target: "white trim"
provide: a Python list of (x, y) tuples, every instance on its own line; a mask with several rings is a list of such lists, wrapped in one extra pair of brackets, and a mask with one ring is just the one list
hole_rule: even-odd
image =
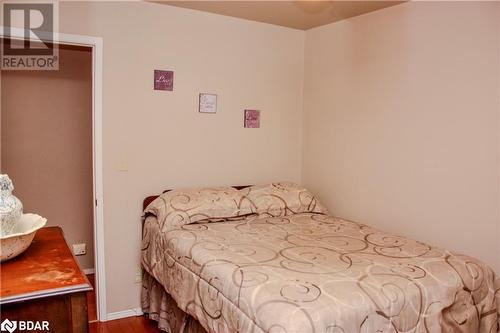
[(94, 147), (94, 197), (95, 201), (94, 210), (94, 243), (95, 267), (97, 270), (97, 277), (98, 299), (98, 319), (103, 321), (107, 316), (106, 304), (105, 271), (105, 249), (104, 226), (103, 176), (102, 125), (103, 112), (102, 109), (102, 91), (103, 57), (103, 45), (102, 38), (90, 37), (94, 41), (93, 50), (94, 63), (93, 64), (93, 81), (94, 128)]
[[(94, 180), (93, 193), (96, 205), (94, 205), (94, 238), (95, 266), (97, 273), (96, 285), (97, 287), (97, 313), (99, 321), (105, 321), (107, 317), (106, 305), (105, 268), (104, 224), (103, 203), (103, 170), (102, 135), (102, 99), (103, 43), (102, 38), (91, 36), (55, 33), (54, 40), (57, 43), (92, 47), (93, 51), (93, 123), (93, 155), (94, 161), (93, 166)], [(9, 37), (19, 39), (24, 39), (24, 29), (11, 27)], [(0, 36), (5, 37), (5, 27), (0, 25)]]
[(95, 269), (93, 268), (86, 268), (88, 269), (83, 269), (83, 273), (86, 275), (93, 274), (95, 274)]
[(143, 315), (143, 313), (141, 309), (140, 308), (136, 308), (134, 309), (130, 309), (116, 312), (110, 313), (108, 313), (107, 318), (108, 322), (110, 320), (114, 320), (128, 317), (139, 316)]

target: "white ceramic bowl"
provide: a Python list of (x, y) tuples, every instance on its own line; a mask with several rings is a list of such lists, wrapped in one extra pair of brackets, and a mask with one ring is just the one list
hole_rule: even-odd
[(1, 241), (0, 260), (2, 262), (13, 258), (25, 251), (30, 245), (34, 237), (37, 230), (45, 226), (47, 220), (44, 218), (36, 214), (23, 214), (20, 219), (16, 224), (12, 233), (8, 235), (0, 237)]

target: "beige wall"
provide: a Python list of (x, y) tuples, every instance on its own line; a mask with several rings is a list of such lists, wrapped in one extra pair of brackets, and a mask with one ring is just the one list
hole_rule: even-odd
[[(147, 195), (157, 193), (166, 188), (207, 185), (260, 183), (281, 179), (303, 182), (318, 194), (335, 214), (475, 255), (493, 264), (498, 263), (499, 215), (498, 188), (499, 162), (498, 78), (492, 69), (499, 64), (494, 3), (475, 6), (453, 3), (405, 4), (309, 31), (301, 31), (150, 3), (74, 3), (60, 2), (60, 28), (61, 32), (104, 37), (103, 125), (104, 145), (104, 201), (108, 313), (138, 307), (140, 287), (134, 281), (139, 261), (141, 200)], [(174, 92), (152, 91), (153, 69), (171, 69), (175, 71)], [(198, 92), (216, 93), (219, 97), (218, 115), (197, 114)], [(262, 109), (261, 129), (242, 129), (242, 113), (245, 108)]]
[[(104, 208), (107, 297), (108, 313), (139, 307), (140, 285), (134, 283), (139, 261), (141, 229), (140, 217), (142, 200), (145, 196), (161, 192), (165, 188), (207, 185), (263, 183), (278, 179), (300, 180), (301, 173), (303, 46), (304, 32), (296, 30), (157, 4), (140, 2), (118, 3), (76, 3), (60, 2), (60, 28), (62, 32), (103, 37), (104, 50), (103, 99)], [(173, 92), (153, 91), (153, 69), (170, 69), (175, 71)], [(218, 94), (218, 111), (216, 115), (198, 113), (198, 95), (201, 91)], [(243, 129), (243, 112), (245, 108), (261, 109), (261, 129)]]
[(320, 196), (334, 214), (478, 257), (500, 270), (499, 241), (499, 29), (500, 16), (497, 3), (437, 2), (419, 2), (400, 5), (308, 31), (306, 37), (304, 108), (304, 140), (303, 183)]
[(60, 48), (60, 71), (2, 71), (1, 76), (1, 149), (2, 173), (8, 173), (15, 185), (14, 194), (22, 200), (25, 212), (37, 213), (47, 218), (49, 226), (61, 226), (69, 244), (83, 242), (87, 243), (87, 254), (77, 257), (82, 268), (94, 268), (93, 249), (92, 164), (92, 108), (91, 53), (89, 48)]
[[(500, 114), (498, 117), (498, 153), (499, 158), (498, 163), (498, 171), (499, 193), (500, 191)], [(500, 83), (500, 23), (497, 23), (498, 39), (498, 57), (497, 78)], [(498, 245), (498, 251), (500, 257), (500, 218), (499, 220), (498, 237), (497, 241)], [(497, 8), (497, 13), (500, 21), (500, 5), (498, 5)], [(498, 96), (499, 110), (500, 108), (500, 92), (498, 92)], [(497, 272), (500, 272), (500, 263), (497, 263)], [(499, 217), (500, 215), (500, 199), (498, 205), (499, 213)]]

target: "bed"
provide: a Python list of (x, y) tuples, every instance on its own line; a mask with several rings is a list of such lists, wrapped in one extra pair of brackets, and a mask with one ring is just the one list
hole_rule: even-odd
[(163, 330), (170, 332), (314, 332), (329, 333), (352, 332), (473, 332), (488, 333), (499, 332), (500, 280), (493, 270), (479, 260), (396, 235), (388, 234), (363, 224), (332, 217), (309, 191), (291, 183), (277, 183), (264, 186), (185, 190), (167, 192), (158, 197), (148, 197), (145, 202), (141, 261), (143, 268), (142, 309)]

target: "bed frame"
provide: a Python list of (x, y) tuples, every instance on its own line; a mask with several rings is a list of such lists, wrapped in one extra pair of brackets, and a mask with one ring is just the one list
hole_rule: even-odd
[[(157, 198), (160, 196), (158, 195), (152, 195), (154, 196), (150, 196), (146, 197), (143, 201), (143, 205), (142, 209), (144, 210), (149, 204)], [(241, 186), (230, 186), (238, 190), (246, 188), (251, 186), (253, 185), (245, 185)], [(162, 194), (168, 192), (172, 190), (170, 189), (163, 191)]]

